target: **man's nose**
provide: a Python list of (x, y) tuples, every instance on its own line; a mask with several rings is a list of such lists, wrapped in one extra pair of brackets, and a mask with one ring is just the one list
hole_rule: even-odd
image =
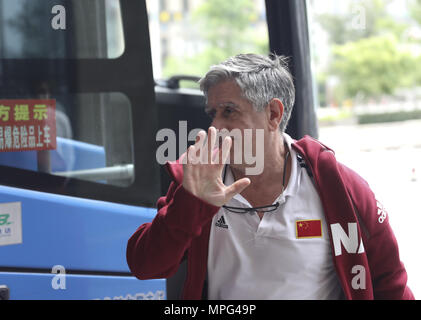
[(219, 118), (220, 117), (215, 117), (212, 121), (210, 126), (212, 126), (216, 128), (217, 130), (226, 129), (227, 129), (227, 125), (225, 121), (224, 120)]

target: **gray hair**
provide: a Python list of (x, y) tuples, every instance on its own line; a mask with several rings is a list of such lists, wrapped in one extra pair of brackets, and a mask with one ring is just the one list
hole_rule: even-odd
[(251, 102), (256, 111), (262, 111), (272, 99), (277, 98), (281, 100), (284, 106), (284, 114), (279, 127), (280, 131), (284, 132), (290, 118), (295, 98), (295, 90), (292, 77), (288, 69), (286, 57), (273, 54), (266, 56), (254, 54), (239, 54), (217, 65), (212, 66), (205, 76), (199, 80), (200, 88), (203, 92), (207, 101), (207, 94), (210, 88), (220, 82), (231, 79), (234, 79), (241, 89), (244, 97)]

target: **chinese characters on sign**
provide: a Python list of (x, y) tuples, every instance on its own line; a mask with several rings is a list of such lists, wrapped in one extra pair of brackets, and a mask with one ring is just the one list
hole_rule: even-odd
[(55, 111), (56, 101), (51, 100), (0, 100), (0, 152), (39, 150), (48, 150), (56, 148), (56, 126)]

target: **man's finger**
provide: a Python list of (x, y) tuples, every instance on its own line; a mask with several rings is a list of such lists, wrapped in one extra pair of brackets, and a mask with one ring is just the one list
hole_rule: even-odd
[[(227, 162), (232, 145), (232, 138), (228, 136), (224, 137), (222, 143), (217, 142), (213, 151), (212, 158), (212, 163), (215, 164), (229, 164), (229, 161)], [(217, 139), (222, 139), (222, 137), (218, 135)]]
[(197, 164), (200, 162), (200, 158), (197, 155), (197, 148), (194, 146), (190, 146), (187, 151), (187, 164)]
[(214, 149), (217, 138), (217, 133), (216, 128), (211, 126), (208, 131), (208, 146), (207, 144), (208, 152), (208, 163), (211, 163), (212, 158), (212, 154)]
[(206, 132), (204, 130), (200, 130), (202, 131), (199, 131), (196, 137), (196, 140), (194, 146), (199, 150), (204, 144), (206, 140)]
[(221, 151), (218, 146), (215, 146), (213, 150), (212, 151), (212, 164), (219, 164), (224, 163), (221, 160)]
[(230, 136), (226, 136), (223, 141), (222, 143), (221, 154), (222, 164), (226, 164), (227, 162), (228, 156), (229, 156), (232, 145), (232, 139)]
[(205, 143), (204, 144), (201, 148), (200, 152), (201, 156), (201, 160), (203, 164), (211, 164), (212, 162), (212, 154), (213, 146), (215, 145), (216, 137), (216, 129), (213, 127), (209, 127), (208, 132)]
[(227, 186), (226, 193), (226, 202), (227, 202), (231, 199), (237, 194), (241, 193), (245, 188), (249, 186), (251, 182), (249, 178), (243, 178), (238, 180), (228, 187)]

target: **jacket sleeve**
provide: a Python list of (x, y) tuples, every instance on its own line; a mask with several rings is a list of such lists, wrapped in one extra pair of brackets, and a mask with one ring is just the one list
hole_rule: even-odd
[(402, 300), (415, 299), (407, 284), (407, 274), (404, 266), (400, 259), (398, 244), (397, 240), (389, 223), (389, 218), (387, 213), (381, 203), (377, 201), (373, 192), (366, 181), (350, 170), (346, 168), (345, 171), (348, 178), (353, 180), (352, 187), (349, 189), (351, 197), (356, 205), (356, 211), (361, 229), (365, 239), (364, 245), (367, 255), (373, 287), (374, 299)]
[(181, 262), (193, 239), (201, 234), (202, 227), (212, 219), (219, 209), (218, 207), (211, 205), (196, 197), (188, 191), (184, 189), (182, 185), (172, 182), (166, 196), (159, 198), (157, 204), (158, 212), (152, 222), (141, 225), (134, 233), (129, 240), (127, 245), (126, 254), (127, 263), (133, 275), (140, 279), (168, 278), (176, 272)]
[(381, 230), (371, 236), (368, 242), (367, 253), (373, 283), (374, 297), (376, 299), (399, 300), (412, 300), (415, 298), (407, 285), (407, 274), (404, 266), (400, 259), (399, 254), (398, 243), (388, 222), (383, 222), (385, 224)]

